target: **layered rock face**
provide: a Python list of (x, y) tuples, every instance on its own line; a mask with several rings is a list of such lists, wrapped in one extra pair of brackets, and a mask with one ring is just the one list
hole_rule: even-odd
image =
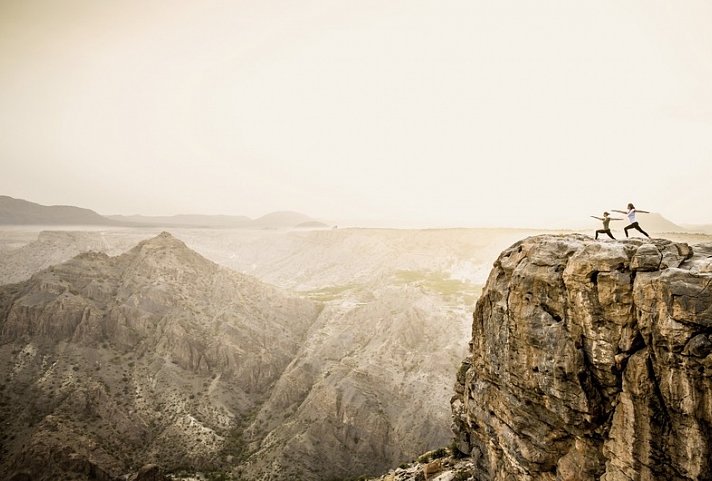
[(498, 257), (474, 314), (470, 352), (459, 371), (452, 406), (458, 449), (473, 456), (475, 480), (591, 480), (614, 481), (645, 480), (712, 480), (712, 243), (693, 246), (661, 240), (594, 241), (587, 236), (535, 236), (513, 245)]

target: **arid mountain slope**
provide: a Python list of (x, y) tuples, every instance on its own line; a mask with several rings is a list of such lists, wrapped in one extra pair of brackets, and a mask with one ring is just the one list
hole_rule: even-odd
[(89, 209), (62, 205), (46, 206), (20, 199), (16, 199), (8, 196), (0, 195), (0, 225), (16, 225), (20, 224), (43, 225), (120, 225), (120, 223), (99, 214)]
[(288, 479), (285, 474), (302, 479), (349, 479), (362, 474), (375, 474), (414, 458), (423, 451), (445, 444), (451, 437), (449, 412), (441, 407), (449, 402), (458, 355), (464, 351), (465, 328), (459, 313), (442, 310), (440, 297), (414, 286), (373, 289), (372, 299), (360, 298), (360, 305), (346, 310), (328, 303), (318, 322), (313, 325), (306, 342), (277, 384), (248, 431), (263, 441), (253, 444), (256, 451), (245, 470), (250, 479)]
[(176, 232), (190, 247), (218, 263), (255, 276), (264, 281), (281, 287), (302, 291), (353, 287), (356, 283), (366, 285), (379, 280), (386, 282), (396, 273), (433, 273), (476, 284), (484, 283), (493, 261), (502, 250), (523, 237), (537, 232), (505, 229), (436, 229), (414, 230), (384, 229), (337, 229), (285, 233), (261, 231), (219, 232), (182, 231)]
[[(167, 469), (232, 471), (246, 479), (333, 479), (379, 472), (416, 456), (421, 451), (442, 445), (450, 439), (448, 402), (454, 372), (464, 352), (468, 321), (464, 309), (478, 293), (477, 285), (454, 279), (439, 271), (398, 271), (402, 259), (378, 267), (368, 259), (357, 282), (305, 291), (301, 300), (209, 262), (166, 233), (116, 257), (90, 252), (38, 273), (25, 282), (0, 287), (0, 366), (8, 377), (2, 391), (2, 413), (14, 420), (1, 444), (9, 461), (1, 466), (8, 475), (26, 471), (50, 479), (55, 473), (100, 472), (109, 478), (135, 471), (140, 464), (153, 461)], [(361, 257), (347, 257), (338, 275), (354, 272)], [(96, 232), (89, 237), (49, 238), (77, 248), (76, 240), (98, 239)], [(318, 242), (302, 260), (318, 259), (317, 251), (325, 245)], [(37, 461), (49, 456), (57, 461), (44, 466)], [(314, 282), (319, 269), (313, 269), (308, 280)], [(112, 237), (103, 247), (116, 246)], [(280, 276), (294, 269), (285, 265)]]
[[(524, 236), (531, 235), (532, 231), (488, 229), (402, 230), (376, 229), (347, 229), (286, 232), (238, 229), (171, 229), (172, 233), (198, 253), (219, 264), (254, 276), (267, 283), (294, 290), (340, 289), (358, 284), (367, 284), (379, 279), (386, 279), (400, 271), (419, 273), (430, 272), (477, 284), (484, 284), (493, 260), (502, 250)], [(125, 251), (138, 242), (159, 233), (154, 229), (107, 229), (100, 231), (47, 231), (36, 233), (37, 239), (16, 248), (21, 239), (16, 231), (0, 232), (14, 248), (6, 248), (0, 257), (0, 283), (17, 282), (27, 279), (38, 270), (70, 259), (79, 253), (92, 250), (114, 255)]]
[(0, 284), (14, 283), (26, 280), (33, 274), (49, 267), (66, 261), (82, 253), (93, 251), (115, 256), (128, 250), (139, 242), (157, 234), (148, 232), (134, 231), (102, 231), (96, 232), (74, 231), (42, 231), (37, 234), (37, 238), (16, 248), (6, 249), (0, 257)]
[(3, 420), (1, 478), (6, 479), (17, 473), (29, 473), (33, 479), (55, 479), (59, 476), (89, 478), (98, 472), (98, 479), (113, 479), (151, 460), (169, 469), (187, 466), (209, 469), (236, 463), (245, 453), (242, 437), (243, 421), (264, 402), (273, 385), (296, 354), (321, 307), (310, 301), (291, 297), (252, 278), (224, 269), (196, 254), (172, 236), (164, 233), (115, 258), (96, 253), (83, 254), (66, 263), (44, 270), (23, 283), (0, 287), (0, 366), (6, 376), (0, 389), (0, 416)]

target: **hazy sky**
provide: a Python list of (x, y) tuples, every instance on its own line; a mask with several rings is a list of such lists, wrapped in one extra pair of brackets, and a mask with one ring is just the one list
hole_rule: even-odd
[(80, 205), (107, 214), (219, 213), (258, 216), (273, 210), (296, 210), (321, 218), (345, 222), (367, 219), (395, 225), (521, 226), (566, 224), (634, 201), (639, 208), (661, 212), (677, 223), (712, 223), (712, 3), (708, 0), (485, 1), (351, 0), (136, 1), (130, 0), (0, 0), (0, 193), (41, 203)]

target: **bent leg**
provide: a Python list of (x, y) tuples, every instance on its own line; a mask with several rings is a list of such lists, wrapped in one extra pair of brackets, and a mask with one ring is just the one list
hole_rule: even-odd
[(636, 230), (637, 230), (643, 234), (648, 238), (650, 238), (650, 236), (638, 225), (635, 226)]
[(624, 230), (626, 237), (630, 237), (628, 235), (628, 230), (635, 227), (635, 223), (633, 224), (631, 224), (625, 227), (624, 226)]

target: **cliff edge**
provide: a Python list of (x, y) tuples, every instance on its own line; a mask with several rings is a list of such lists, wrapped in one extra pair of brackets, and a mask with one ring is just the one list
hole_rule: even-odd
[(626, 481), (635, 480), (712, 480), (712, 243), (693, 246), (662, 240), (595, 241), (583, 235), (545, 236), (527, 238), (504, 251), (497, 260), (474, 312), (470, 352), (458, 373), (452, 407), (457, 449), (472, 456), (474, 480), (578, 480)]

